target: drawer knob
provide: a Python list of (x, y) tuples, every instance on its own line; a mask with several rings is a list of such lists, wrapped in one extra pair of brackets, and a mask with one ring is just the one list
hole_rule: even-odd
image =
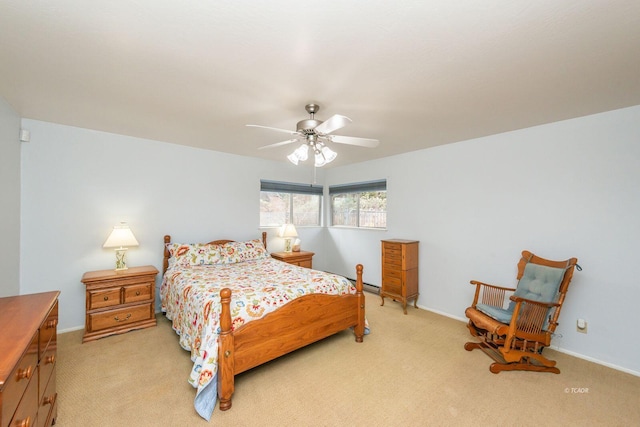
[(140, 290), (136, 291), (135, 295), (138, 296), (140, 295), (140, 291), (138, 291)]
[(47, 330), (48, 329), (55, 329), (57, 325), (58, 321), (57, 319), (52, 319), (48, 321), (45, 326)]
[(53, 404), (54, 400), (55, 400), (55, 396), (48, 396), (43, 399), (42, 403), (43, 407), (45, 405)]
[(118, 322), (126, 321), (127, 320), (131, 317), (131, 313), (129, 313), (129, 315), (128, 313), (124, 319), (121, 319), (117, 316), (114, 317), (114, 321), (115, 320)]
[(44, 363), (47, 364), (51, 364), (55, 363), (55, 359), (56, 357), (55, 355), (51, 355), (46, 357), (45, 356)]
[(30, 417), (26, 417), (28, 418), (21, 420), (17, 420), (13, 422), (12, 427), (30, 427), (31, 425), (31, 421)]
[(31, 378), (33, 371), (33, 366), (29, 366), (25, 369), (19, 369), (17, 372), (16, 377), (17, 381), (19, 381), (23, 379), (27, 379)]
[(108, 301), (109, 297), (108, 296), (104, 296), (104, 301)]

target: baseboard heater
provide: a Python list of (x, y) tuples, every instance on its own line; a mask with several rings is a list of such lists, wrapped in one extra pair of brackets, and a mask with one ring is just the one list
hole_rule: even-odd
[[(374, 294), (379, 295), (380, 289), (380, 287), (378, 286), (363, 282), (363, 290)], [(356, 281), (357, 280), (349, 277), (343, 276), (344, 277), (355, 285)], [(333, 273), (328, 271), (324, 271), (331, 274), (336, 274), (338, 273)]]
[[(378, 286), (363, 282), (363, 290), (378, 295), (380, 291), (380, 287)], [(346, 278), (355, 284), (356, 280), (351, 278)]]

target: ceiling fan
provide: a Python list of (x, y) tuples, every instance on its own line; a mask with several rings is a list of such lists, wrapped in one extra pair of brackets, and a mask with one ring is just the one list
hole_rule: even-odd
[(289, 134), (292, 139), (260, 147), (259, 149), (271, 148), (297, 142), (302, 143), (294, 152), (286, 157), (296, 165), (301, 161), (307, 160), (309, 148), (311, 148), (315, 157), (315, 166), (320, 167), (329, 163), (337, 157), (336, 153), (328, 147), (326, 143), (336, 143), (352, 145), (370, 148), (376, 147), (380, 142), (375, 139), (335, 135), (331, 134), (352, 122), (348, 117), (335, 114), (325, 121), (315, 120), (315, 114), (320, 109), (319, 105), (311, 103), (304, 106), (311, 118), (297, 122), (296, 131), (251, 124), (245, 126), (267, 129)]

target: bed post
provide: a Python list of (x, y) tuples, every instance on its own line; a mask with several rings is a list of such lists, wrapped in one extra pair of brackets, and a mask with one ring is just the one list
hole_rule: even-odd
[(266, 236), (267, 238), (267, 233), (268, 232), (264, 231), (262, 233), (262, 241), (265, 249), (267, 249), (267, 241)]
[(231, 408), (232, 404), (231, 398), (234, 391), (234, 373), (235, 369), (234, 362), (234, 337), (231, 329), (232, 325), (230, 310), (231, 292), (230, 288), (223, 288), (220, 293), (222, 306), (220, 318), (220, 328), (218, 354), (218, 370), (217, 375), (218, 387), (219, 407), (222, 412)]
[(363, 282), (362, 278), (363, 270), (363, 265), (359, 263), (356, 267), (357, 278), (356, 279), (356, 292), (358, 308), (357, 317), (358, 315), (358, 322), (354, 330), (356, 338), (356, 342), (363, 342), (364, 331), (365, 321), (365, 299), (363, 291)]
[(164, 248), (163, 269), (163, 273), (161, 274), (165, 275), (164, 274), (168, 268), (168, 260), (170, 256), (169, 249), (168, 251), (167, 244), (171, 243), (171, 239), (170, 235), (165, 235), (164, 238)]

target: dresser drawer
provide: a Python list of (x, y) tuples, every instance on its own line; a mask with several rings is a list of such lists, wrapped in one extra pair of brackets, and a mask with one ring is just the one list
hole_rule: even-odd
[(402, 277), (402, 270), (396, 267), (391, 265), (383, 264), (383, 268), (382, 275), (385, 277), (391, 277), (401, 279)]
[(43, 385), (41, 391), (42, 396), (40, 396), (37, 423), (38, 427), (50, 426), (52, 418), (56, 415), (56, 407), (57, 400), (55, 366), (46, 385), (46, 389)]
[(383, 242), (384, 247), (385, 251), (395, 250), (396, 251), (402, 251), (402, 244), (399, 243)]
[(141, 301), (145, 301), (151, 299), (152, 289), (151, 289), (154, 284), (150, 283), (145, 284), (124, 286), (124, 303), (129, 303)]
[(36, 402), (37, 400), (37, 388), (38, 338), (38, 333), (36, 332), (31, 341), (26, 353), (21, 359), (8, 377), (0, 399), (2, 406), (2, 426), (8, 425), (12, 415), (14, 414), (22, 396), (30, 383), (32, 378), (34, 378), (36, 393)]
[(397, 277), (387, 276), (389, 275), (383, 275), (382, 280), (383, 284), (386, 285), (391, 285), (400, 286), (402, 283), (402, 279)]
[(39, 398), (42, 399), (45, 388), (50, 380), (50, 378), (55, 369), (56, 358), (57, 358), (55, 346), (50, 346), (50, 348), (45, 352), (43, 357), (40, 362), (39, 386), (40, 394)]
[(49, 343), (54, 342), (53, 348), (55, 348), (55, 343), (57, 336), (58, 312), (58, 302), (56, 301), (42, 325), (40, 329), (39, 344), (39, 360), (42, 360), (43, 354), (48, 348), (51, 344)]
[(120, 286), (116, 288), (111, 288), (103, 290), (93, 290), (88, 293), (88, 298), (89, 306), (86, 308), (89, 310), (108, 307), (114, 306), (120, 304), (120, 297), (121, 291)]
[(150, 303), (125, 308), (96, 313), (89, 314), (89, 329), (94, 332), (101, 330), (125, 325), (137, 322), (151, 319), (153, 316), (153, 311), (152, 304)]
[[(18, 406), (11, 422), (10, 426), (35, 426), (38, 410), (38, 389), (37, 372), (35, 372), (34, 377), (29, 381), (24, 394)], [(37, 370), (37, 367), (33, 367)]]
[(382, 285), (384, 294), (385, 293), (394, 294), (400, 296), (402, 296), (402, 285), (401, 281), (392, 280), (386, 279), (386, 281), (383, 277), (383, 285)]

